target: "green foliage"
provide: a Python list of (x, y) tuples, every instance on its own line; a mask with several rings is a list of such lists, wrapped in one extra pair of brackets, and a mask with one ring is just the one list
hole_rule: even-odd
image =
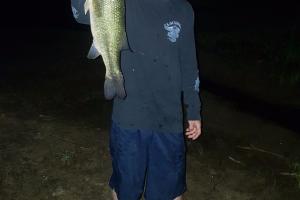
[(57, 155), (60, 160), (63, 164), (64, 165), (70, 165), (72, 160), (73, 160), (75, 153), (75, 152), (67, 150), (66, 150), (62, 153), (58, 153)]
[(295, 176), (297, 180), (299, 189), (300, 189), (300, 163), (295, 163), (294, 166), (294, 170)]

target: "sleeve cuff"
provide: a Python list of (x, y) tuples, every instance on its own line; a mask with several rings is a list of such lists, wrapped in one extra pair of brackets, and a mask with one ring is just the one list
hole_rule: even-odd
[(187, 90), (184, 94), (184, 99), (185, 115), (187, 120), (201, 120), (201, 112), (200, 114), (201, 108), (201, 104), (199, 94), (194, 91), (190, 92), (187, 92)]
[(195, 107), (189, 107), (191, 108), (187, 108), (186, 113), (187, 111), (186, 116), (187, 120), (201, 120), (201, 118), (200, 109), (198, 109)]

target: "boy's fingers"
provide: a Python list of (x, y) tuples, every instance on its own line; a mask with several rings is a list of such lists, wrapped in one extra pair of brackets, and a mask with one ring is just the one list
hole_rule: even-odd
[(192, 130), (186, 132), (186, 135), (188, 135), (196, 133), (196, 129), (192, 129)]
[(190, 139), (195, 140), (197, 138), (197, 134), (196, 134), (189, 136)]
[(187, 135), (188, 138), (190, 138), (194, 136), (194, 134), (191, 134)]
[(188, 136), (193, 135), (195, 133), (193, 132), (189, 132), (185, 134)]
[(186, 135), (189, 137), (192, 136), (196, 133), (190, 133)]
[(202, 133), (201, 128), (197, 131), (197, 137), (200, 137), (201, 133)]
[(187, 132), (187, 135), (190, 135), (195, 133), (195, 130), (194, 130)]
[(196, 133), (193, 138), (193, 140), (197, 139), (199, 137), (199, 133)]
[(189, 138), (193, 140), (195, 140), (197, 138), (197, 134), (193, 134), (195, 135), (191, 135), (187, 138)]
[(186, 130), (187, 139), (188, 138), (192, 140), (196, 140), (201, 134), (201, 123), (197, 123), (191, 122), (190, 121), (189, 126)]
[(194, 140), (198, 138), (200, 134), (200, 130), (201, 126), (200, 128), (201, 125), (199, 123), (189, 122), (189, 127), (186, 128), (186, 136), (191, 139)]
[(198, 130), (197, 129), (194, 133), (189, 135), (188, 138), (193, 139), (191, 140), (195, 140), (200, 136), (201, 132)]

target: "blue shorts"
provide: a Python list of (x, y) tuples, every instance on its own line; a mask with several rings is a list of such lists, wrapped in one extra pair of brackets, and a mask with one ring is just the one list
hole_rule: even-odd
[(113, 121), (112, 123), (109, 142), (113, 172), (109, 181), (109, 186), (116, 191), (119, 200), (139, 200), (144, 192), (144, 196), (145, 200), (172, 200), (181, 195), (187, 190), (186, 183), (186, 150), (183, 133), (162, 133), (151, 131), (140, 130), (134, 131), (120, 128)]

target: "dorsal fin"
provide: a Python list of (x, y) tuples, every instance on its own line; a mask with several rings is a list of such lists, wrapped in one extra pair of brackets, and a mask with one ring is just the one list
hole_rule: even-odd
[(84, 10), (86, 15), (88, 11), (89, 11), (90, 7), (90, 0), (86, 0), (84, 6)]

